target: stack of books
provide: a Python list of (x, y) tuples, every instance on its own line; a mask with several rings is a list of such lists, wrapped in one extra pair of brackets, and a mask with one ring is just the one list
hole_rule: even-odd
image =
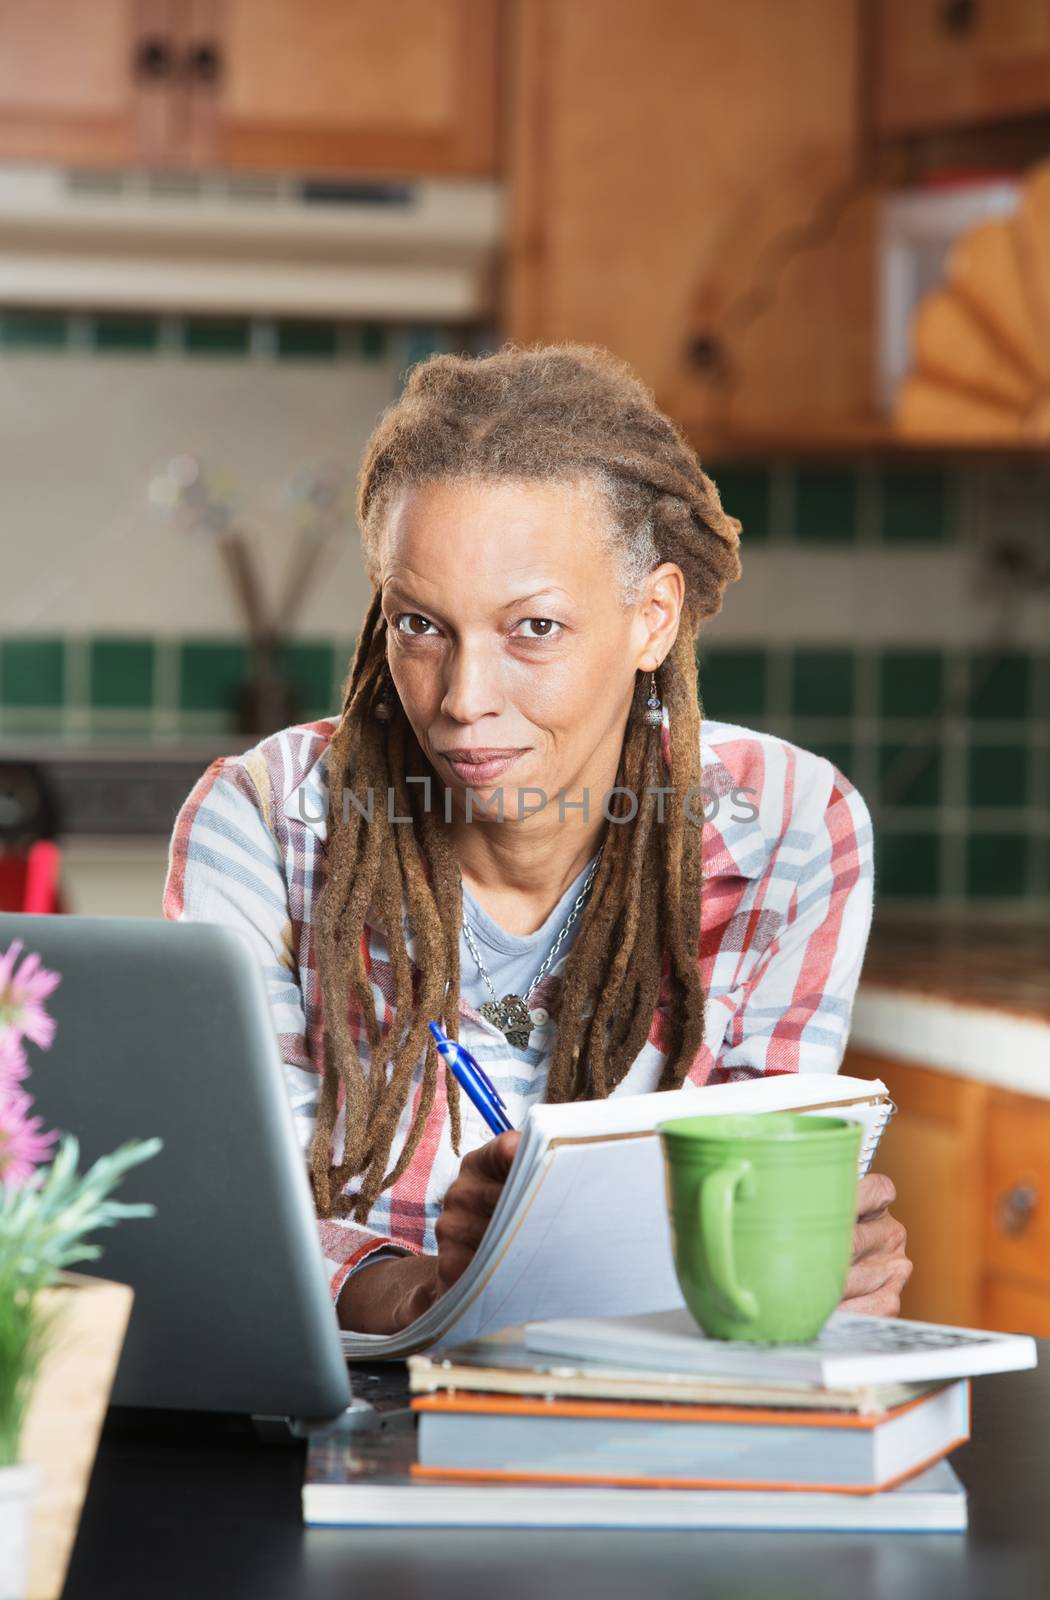
[(353, 1434), (334, 1429), (311, 1440), (303, 1499), (306, 1523), (685, 1528), (962, 1530), (967, 1522), (965, 1490), (946, 1458), (970, 1436), (970, 1376), (1035, 1365), (1035, 1343), (1026, 1337), (836, 1312), (815, 1342), (773, 1347), (705, 1338), (685, 1310), (621, 1318), (587, 1318), (540, 1322), (409, 1361), (411, 1413), (398, 1423)]

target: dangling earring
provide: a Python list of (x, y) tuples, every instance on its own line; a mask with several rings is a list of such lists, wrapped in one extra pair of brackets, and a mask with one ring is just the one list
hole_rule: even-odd
[(655, 671), (651, 673), (651, 682), (650, 691), (643, 716), (647, 725), (653, 728), (658, 728), (662, 726), (663, 718), (663, 707), (658, 692)]

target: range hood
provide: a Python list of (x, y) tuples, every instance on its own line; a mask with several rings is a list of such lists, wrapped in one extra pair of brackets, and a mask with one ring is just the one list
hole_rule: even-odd
[(44, 167), (0, 167), (0, 304), (159, 311), (467, 321), (484, 317), (494, 310), (495, 267), (502, 234), (502, 185), (487, 179), (352, 182), (167, 172), (86, 172)]

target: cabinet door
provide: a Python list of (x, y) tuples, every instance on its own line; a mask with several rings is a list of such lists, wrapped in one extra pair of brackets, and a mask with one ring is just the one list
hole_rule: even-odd
[(744, 6), (713, 0), (518, 0), (507, 53), (512, 104), (508, 156), (512, 182), (505, 327), (521, 341), (573, 339), (605, 345), (627, 361), (703, 448), (718, 433), (815, 432), (866, 410), (871, 390), (871, 217), (864, 201), (844, 198), (855, 171), (859, 46), (855, 7), (840, 0), (752, 0)]
[(990, 1098), (988, 1126), (988, 1191), (984, 1222), (984, 1255), (988, 1270), (985, 1310), (987, 1325), (1044, 1335), (1050, 1332), (1050, 1103), (998, 1091)]
[(1050, 110), (1050, 0), (880, 0), (878, 11), (878, 122), (883, 133), (907, 133), (1000, 120)]
[(882, 1078), (898, 1108), (881, 1142), (874, 1167), (892, 1178), (898, 1193), (892, 1212), (908, 1229), (908, 1254), (915, 1266), (902, 1298), (903, 1316), (977, 1327), (981, 1311), (982, 1237), (984, 1214), (984, 1164), (982, 1127), (988, 1092), (985, 1085), (848, 1049), (842, 1070), (850, 1075)]
[(192, 0), (197, 37), (190, 50), (206, 45), (207, 16), (214, 14), (220, 58), (219, 71), (195, 93), (195, 117), (206, 116), (209, 93), (215, 106), (212, 146), (206, 157), (197, 138), (197, 157), (239, 169), (395, 173), (483, 174), (496, 170), (496, 41), (499, 0), (309, 0)]
[(173, 85), (177, 72), (174, 28), (176, 0), (0, 0), (0, 160), (12, 162), (54, 162), (69, 166), (125, 166), (141, 161), (161, 163), (169, 158), (180, 111)]

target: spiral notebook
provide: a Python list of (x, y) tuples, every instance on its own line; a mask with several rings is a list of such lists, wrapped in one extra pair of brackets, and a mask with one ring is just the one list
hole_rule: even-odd
[(861, 1122), (864, 1129), (859, 1166), (866, 1173), (894, 1107), (883, 1082), (828, 1074), (780, 1074), (742, 1082), (632, 1096), (614, 1094), (605, 1100), (532, 1106), (503, 1192), (469, 1268), (448, 1293), (410, 1326), (394, 1335), (341, 1334), (346, 1357), (371, 1360), (402, 1357), (423, 1349), (436, 1351), (528, 1322), (574, 1316), (614, 1317), (677, 1309), (684, 1304), (674, 1272), (658, 1124), (682, 1116), (779, 1111), (837, 1115)]

